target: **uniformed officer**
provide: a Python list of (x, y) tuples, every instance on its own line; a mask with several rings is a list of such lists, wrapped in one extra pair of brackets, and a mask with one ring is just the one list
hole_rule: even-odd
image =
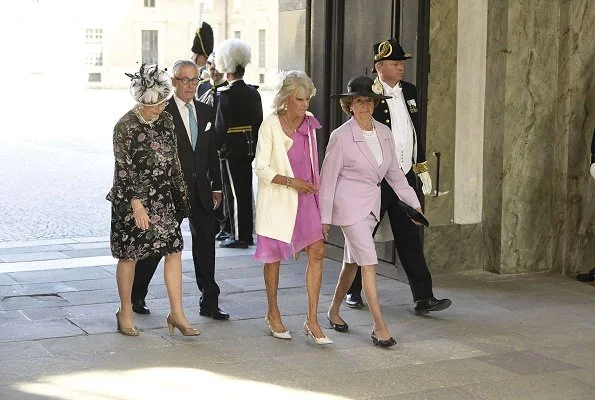
[[(373, 115), (374, 119), (384, 123), (393, 131), (399, 164), (409, 183), (418, 192), (418, 197), (423, 197), (419, 191), (418, 178), (422, 185), (421, 190), (425, 196), (431, 192), (432, 184), (426, 161), (424, 144), (421, 137), (419, 114), (416, 102), (417, 92), (415, 85), (402, 80), (405, 69), (405, 61), (413, 56), (405, 53), (395, 38), (374, 45), (374, 72), (379, 73), (372, 88), (376, 93), (391, 96), (389, 100), (381, 100), (375, 109)], [(381, 186), (381, 222), (378, 229), (382, 229), (383, 225), (389, 227), (392, 232), (388, 232), (386, 239), (396, 238), (395, 245), (399, 258), (408, 278), (414, 301), (416, 314), (425, 314), (431, 311), (443, 310), (452, 304), (450, 299), (435, 299), (432, 288), (432, 278), (425, 261), (419, 228), (397, 204), (397, 196), (384, 179)], [(359, 270), (347, 297), (347, 305), (353, 308), (363, 307), (361, 296), (361, 273)]]
[(219, 247), (230, 248), (246, 248), (253, 243), (253, 220), (252, 163), (256, 148), (258, 131), (262, 121), (263, 115), (261, 99), (256, 87), (246, 84), (243, 79), (245, 68), (252, 58), (250, 48), (243, 40), (232, 38), (222, 42), (215, 53), (215, 63), (219, 71), (225, 74), (229, 85), (218, 89), (219, 97), (216, 119), (216, 128), (220, 141), (220, 155), (222, 162), (222, 173), (225, 178), (224, 182), (224, 196), (227, 200), (232, 230), (230, 237), (221, 243)]
[(208, 56), (213, 52), (214, 42), (214, 37), (212, 28), (207, 22), (203, 22), (200, 28), (196, 30), (191, 50), (193, 54), (191, 58), (199, 67), (199, 77), (201, 77), (204, 70), (205, 70), (205, 66)]
[[(218, 99), (219, 95), (216, 89), (229, 85), (224, 75), (216, 69), (215, 60), (215, 54), (214, 52), (209, 55), (206, 64), (206, 71), (209, 77), (198, 84), (196, 97), (198, 101), (211, 106), (216, 112), (218, 104)], [(224, 198), (222, 206), (215, 210), (215, 231), (218, 232), (215, 237), (216, 240), (223, 241), (230, 237), (231, 225), (227, 203)], [(225, 181), (224, 176), (221, 181)], [(223, 172), (223, 165), (221, 169)]]

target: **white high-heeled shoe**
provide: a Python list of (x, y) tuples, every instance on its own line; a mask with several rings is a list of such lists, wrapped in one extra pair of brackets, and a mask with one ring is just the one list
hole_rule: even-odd
[(309, 327), (307, 321), (306, 322), (305, 320), (303, 328), (304, 327), (303, 331), (306, 335), (306, 339), (309, 336), (313, 338), (316, 344), (319, 345), (332, 344), (333, 342), (332, 340), (325, 336), (324, 336), (320, 338), (315, 337), (315, 336)]
[(272, 328), (269, 322), (268, 316), (266, 316), (264, 322), (265, 320), (265, 323), (268, 327), (273, 337), (281, 339), (290, 339), (292, 338), (288, 330), (287, 330), (283, 332), (275, 332)]

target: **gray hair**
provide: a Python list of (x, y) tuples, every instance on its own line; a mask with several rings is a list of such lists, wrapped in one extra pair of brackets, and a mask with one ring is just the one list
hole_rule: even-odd
[(177, 60), (174, 64), (172, 70), (173, 77), (177, 77), (179, 70), (185, 67), (191, 67), (195, 68), (198, 76), (199, 70), (199, 68), (197, 64), (190, 60)]
[(297, 70), (293, 70), (281, 73), (279, 87), (274, 97), (272, 105), (275, 114), (283, 114), (286, 112), (285, 105), (287, 98), (296, 91), (298, 91), (306, 97), (311, 98), (316, 95), (316, 89), (310, 77), (305, 72)]

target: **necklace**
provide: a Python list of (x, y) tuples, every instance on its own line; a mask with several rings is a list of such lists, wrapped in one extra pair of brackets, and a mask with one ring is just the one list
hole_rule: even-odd
[(297, 129), (299, 126), (294, 129), (291, 125), (287, 119), (285, 114), (283, 114), (283, 118), (287, 126), (293, 133), (294, 134), (296, 133)]
[(138, 107), (134, 107), (133, 111), (140, 121), (141, 123), (146, 124), (152, 127), (153, 123), (157, 120), (159, 116), (156, 117), (151, 120), (147, 121), (142, 115)]
[[(363, 127), (361, 128), (364, 135), (367, 136), (372, 136), (373, 134), (374, 129), (374, 125), (372, 120), (370, 120), (370, 129), (368, 129)], [(370, 133), (365, 133), (368, 132)]]

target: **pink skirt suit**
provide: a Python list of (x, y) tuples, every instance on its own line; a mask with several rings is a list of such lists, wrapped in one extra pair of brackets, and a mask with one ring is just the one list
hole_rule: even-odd
[[(253, 259), (266, 263), (270, 263), (288, 259), (309, 245), (323, 239), (322, 227), (317, 195), (299, 193), (294, 189), (269, 182), (276, 174), (303, 179), (317, 186), (319, 185), (319, 177), (315, 130), (321, 127), (320, 123), (309, 113), (290, 139), (283, 131), (277, 117), (274, 113), (264, 121), (259, 132), (259, 140), (255, 160), (255, 171), (259, 179), (259, 187), (257, 195), (257, 213), (256, 222), (257, 246)], [(274, 159), (282, 159), (280, 164), (274, 165)], [(285, 204), (283, 194), (290, 200)]]
[(356, 121), (352, 118), (331, 133), (321, 171), (321, 181), (319, 197), (322, 223), (341, 227), (345, 238), (344, 261), (361, 265), (376, 265), (378, 261), (372, 233), (379, 220), (381, 193), (380, 185), (383, 179), (387, 181), (401, 200), (416, 209), (421, 206), (413, 189), (409, 185), (397, 161), (393, 135), (389, 128), (377, 121), (372, 120), (382, 152), (382, 163), (379, 165), (365, 139), (361, 129)]

